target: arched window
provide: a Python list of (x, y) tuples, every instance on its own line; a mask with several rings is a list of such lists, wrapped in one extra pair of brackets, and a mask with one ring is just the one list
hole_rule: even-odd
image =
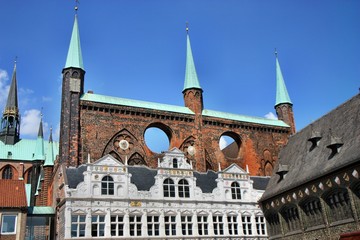
[(185, 179), (181, 179), (178, 184), (178, 189), (179, 197), (184, 198), (188, 198), (190, 197), (189, 186), (188, 182)]
[(350, 202), (349, 195), (346, 189), (344, 189), (338, 188), (325, 195), (324, 198), (326, 202), (330, 209), (329, 210), (329, 214), (330, 222), (334, 222), (346, 219), (348, 219), (352, 218), (352, 215)]
[(103, 178), (101, 182), (101, 194), (104, 195), (114, 195), (114, 182), (112, 177), (110, 176), (107, 176), (103, 177)]
[(241, 199), (241, 194), (240, 187), (239, 183), (235, 182), (234, 181), (231, 185), (232, 200), (233, 199)]
[(291, 232), (300, 229), (301, 224), (300, 223), (298, 208), (296, 206), (290, 205), (292, 206), (287, 206), (282, 209), (281, 212), (282, 215), (286, 223), (287, 232)]
[(12, 167), (8, 165), (9, 166), (6, 166), (3, 170), (2, 175), (2, 179), (11, 179), (13, 178), (13, 174)]
[(322, 210), (320, 200), (319, 198), (310, 198), (305, 200), (300, 204), (300, 205), (305, 214), (305, 217), (306, 221), (303, 221), (306, 225), (306, 229), (308, 227), (317, 226), (325, 223), (324, 222), (322, 215)]
[(175, 188), (174, 181), (172, 179), (168, 178), (166, 180), (165, 178), (163, 185), (164, 197), (175, 197)]
[(267, 221), (267, 225), (270, 235), (270, 236), (274, 236), (280, 234), (281, 234), (281, 228), (280, 221), (278, 213), (274, 212), (266, 215), (265, 217)]
[(32, 169), (31, 167), (28, 171), (27, 169), (26, 176), (27, 184), (31, 184), (32, 174)]

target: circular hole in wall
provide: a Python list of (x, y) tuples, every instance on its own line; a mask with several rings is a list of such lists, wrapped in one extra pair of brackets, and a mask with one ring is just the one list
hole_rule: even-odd
[(163, 151), (167, 151), (169, 148), (169, 139), (166, 133), (161, 129), (157, 127), (151, 127), (146, 129), (144, 136), (147, 147), (152, 151), (156, 153), (160, 153)]
[(240, 147), (240, 138), (238, 135), (231, 133), (224, 133), (220, 138), (219, 142), (219, 146), (224, 155), (229, 158), (237, 158), (239, 153)]

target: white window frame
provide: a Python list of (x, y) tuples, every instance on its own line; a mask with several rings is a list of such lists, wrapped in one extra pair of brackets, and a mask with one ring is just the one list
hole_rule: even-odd
[(238, 235), (238, 230), (237, 215), (227, 215), (228, 227), (229, 235)]
[[(110, 220), (111, 218), (111, 224), (110, 232), (111, 236), (124, 236), (125, 234), (125, 224), (124, 222), (125, 216), (120, 214), (112, 214)], [(119, 234), (119, 229), (122, 229), (122, 234)], [(113, 231), (115, 231), (115, 235), (113, 235)], [(113, 218), (115, 218), (115, 221), (113, 221)], [(113, 229), (113, 226), (115, 226), (115, 229)]]
[[(70, 232), (71, 237), (85, 237), (86, 233), (86, 215), (84, 214), (72, 214), (71, 217), (71, 234)], [(76, 226), (76, 236), (72, 236), (72, 227), (75, 226)], [(84, 226), (83, 235), (80, 235), (80, 234), (82, 230), (79, 228), (82, 226)], [(73, 221), (73, 218), (76, 217), (76, 221)], [(80, 219), (82, 216), (84, 221), (82, 221)]]
[[(129, 218), (129, 236), (133, 237), (134, 236), (142, 236), (142, 215), (130, 215)], [(133, 222), (132, 220), (133, 218)]]
[[(92, 215), (91, 222), (91, 236), (94, 237), (101, 237), (105, 236), (105, 215)], [(94, 231), (93, 227), (96, 227), (96, 232), (97, 232), (96, 236), (93, 236), (93, 231)], [(102, 220), (104, 221), (101, 221)]]
[(160, 234), (160, 216), (158, 215), (148, 215), (147, 218), (147, 224), (148, 236), (159, 236)]
[(168, 236), (176, 236), (176, 215), (166, 215), (164, 216), (165, 226), (165, 235)]
[(181, 215), (181, 225), (182, 235), (185, 236), (189, 236), (193, 235), (193, 230), (192, 215)]
[(208, 221), (209, 216), (207, 215), (199, 215), (197, 216), (198, 230), (198, 235), (202, 236), (206, 236), (209, 235), (208, 226), (209, 226)]
[(249, 235), (253, 235), (252, 231), (252, 227), (251, 216), (249, 215), (243, 215), (241, 218), (242, 222), (243, 232), (243, 234), (248, 236)]
[[(1, 234), (4, 235), (9, 235), (16, 234), (17, 226), (17, 214), (3, 214), (1, 217)], [(4, 217), (15, 217), (14, 222), (14, 231), (12, 232), (4, 232)]]
[(264, 216), (255, 216), (255, 218), (257, 233), (259, 235), (266, 235), (266, 231), (265, 218)]

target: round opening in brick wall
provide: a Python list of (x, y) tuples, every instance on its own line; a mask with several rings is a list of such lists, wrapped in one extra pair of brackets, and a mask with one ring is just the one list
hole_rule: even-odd
[(157, 127), (151, 127), (146, 129), (144, 136), (147, 147), (153, 152), (158, 153), (162, 153), (160, 152), (165, 151), (169, 150), (169, 139), (166, 133), (161, 129)]
[(241, 142), (240, 138), (237, 134), (230, 132), (228, 132), (221, 135), (219, 142), (219, 147), (220, 149), (227, 158), (237, 158), (239, 154), (240, 146)]

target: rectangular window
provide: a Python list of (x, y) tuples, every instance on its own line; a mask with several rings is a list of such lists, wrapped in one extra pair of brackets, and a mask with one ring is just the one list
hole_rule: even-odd
[(133, 215), (129, 217), (129, 224), (130, 230), (129, 228), (130, 234), (130, 236), (141, 236), (142, 234), (141, 229), (142, 225), (141, 220), (141, 216), (137, 215)]
[(223, 225), (223, 217), (221, 216), (213, 216), (213, 220), (214, 234), (217, 235), (222, 235), (224, 234)]
[(86, 216), (84, 215), (72, 215), (71, 218), (71, 237), (85, 237), (85, 228), (86, 224), (85, 219), (86, 221)]
[(1, 228), (1, 233), (4, 234), (15, 234), (16, 232), (16, 225), (17, 215), (2, 215)]
[(97, 215), (93, 215), (92, 217), (92, 221), (91, 232), (93, 237), (102, 236), (106, 235), (105, 234), (105, 216)]
[(181, 216), (182, 235), (192, 235), (192, 216)]
[(111, 218), (111, 236), (124, 236), (124, 216), (120, 215), (112, 215)]
[(257, 233), (259, 235), (263, 235), (267, 234), (265, 232), (265, 220), (263, 216), (256, 216), (255, 218)]
[(208, 216), (197, 216), (198, 226), (198, 234), (201, 235), (208, 235), (208, 224), (207, 222)]
[(228, 228), (230, 236), (231, 235), (238, 235), (238, 231), (237, 216), (227, 216), (228, 224)]
[(176, 216), (165, 216), (164, 221), (165, 219), (165, 235), (168, 236), (175, 236), (176, 234)]
[(244, 235), (252, 235), (252, 230), (251, 217), (249, 216), (242, 216), (242, 220), (243, 232)]
[(148, 236), (159, 236), (159, 216), (147, 216), (147, 222), (148, 232)]

